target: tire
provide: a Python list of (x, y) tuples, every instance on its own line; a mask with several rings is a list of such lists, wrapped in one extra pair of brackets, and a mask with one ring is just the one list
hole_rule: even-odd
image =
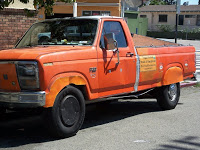
[(160, 87), (156, 95), (158, 105), (159, 105), (162, 110), (169, 110), (173, 109), (177, 106), (180, 96), (180, 83), (174, 83), (176, 84), (171, 84), (166, 86)]
[(4, 108), (0, 108), (0, 115), (5, 114), (6, 113), (6, 109)]
[(84, 97), (81, 91), (78, 89), (72, 86), (68, 86), (60, 92), (57, 96), (53, 107), (47, 110), (47, 112), (45, 115), (48, 122), (47, 126), (48, 126), (51, 133), (55, 136), (60, 138), (64, 138), (69, 137), (74, 135), (78, 132), (82, 125), (84, 120), (85, 114), (85, 102)]

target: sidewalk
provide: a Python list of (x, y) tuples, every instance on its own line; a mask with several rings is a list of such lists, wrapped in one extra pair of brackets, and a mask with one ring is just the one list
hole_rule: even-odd
[(193, 86), (197, 84), (199, 82), (195, 81), (191, 81), (187, 80), (189, 81), (184, 81), (180, 83), (180, 86), (181, 88), (186, 87)]
[[(187, 40), (177, 39), (177, 43), (180, 44), (187, 46), (190, 45), (194, 46), (196, 50), (200, 50), (200, 40)], [(170, 39), (158, 38), (158, 39), (166, 41), (173, 42), (174, 44), (175, 40), (176, 39)]]

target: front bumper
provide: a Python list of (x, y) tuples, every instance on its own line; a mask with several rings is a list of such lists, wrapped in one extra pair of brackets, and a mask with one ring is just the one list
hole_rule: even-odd
[(44, 91), (39, 91), (41, 92), (0, 92), (0, 105), (1, 107), (14, 108), (28, 108), (41, 107), (45, 105), (45, 101), (46, 95)]

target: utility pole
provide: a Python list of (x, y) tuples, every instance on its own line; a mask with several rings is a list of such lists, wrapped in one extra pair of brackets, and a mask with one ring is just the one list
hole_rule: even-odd
[(77, 17), (77, 4), (76, 0), (75, 1), (73, 4), (73, 17)]
[(121, 17), (124, 18), (125, 5), (125, 0), (122, 0), (121, 3)]
[(178, 27), (178, 20), (180, 12), (180, 6), (181, 0), (177, 0), (176, 3), (176, 20), (175, 33), (175, 43), (177, 43)]

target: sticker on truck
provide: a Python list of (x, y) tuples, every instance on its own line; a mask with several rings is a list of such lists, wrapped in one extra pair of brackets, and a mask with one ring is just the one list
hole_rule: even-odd
[(152, 71), (156, 71), (156, 65), (157, 67), (156, 62), (156, 56), (154, 55), (149, 55), (145, 56), (140, 56), (140, 72)]

